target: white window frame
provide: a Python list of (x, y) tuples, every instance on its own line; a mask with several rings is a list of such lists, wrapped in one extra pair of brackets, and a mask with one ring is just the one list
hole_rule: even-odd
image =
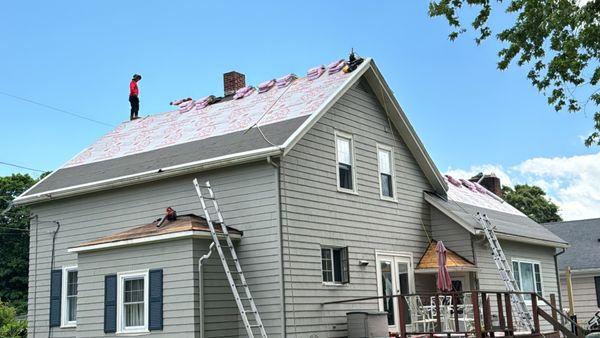
[[(533, 271), (534, 285), (534, 292), (537, 293), (536, 283), (538, 282), (535, 275), (535, 269), (534, 265), (536, 264), (539, 266), (540, 276), (540, 283), (541, 289), (540, 291), (542, 298), (544, 294), (544, 285), (542, 265), (540, 261), (528, 259), (516, 258), (511, 258), (511, 268), (513, 271), (513, 277), (514, 275), (514, 269), (513, 262), (521, 263), (525, 263), (532, 264)], [(519, 278), (518, 284), (522, 292), (522, 283), (521, 272), (522, 270), (519, 264), (519, 274), (518, 278)], [(527, 302), (531, 303), (531, 300), (524, 300)]]
[[(336, 281), (335, 270), (335, 264), (333, 252), (335, 250), (341, 250), (345, 247), (332, 246), (322, 245), (319, 252), (321, 267), (321, 280), (323, 285), (336, 286), (342, 286), (351, 283), (344, 283), (341, 281)], [(322, 250), (330, 250), (331, 263), (332, 271), (331, 270), (332, 276), (332, 281), (323, 281)], [(342, 274), (343, 274), (343, 267), (339, 267)], [(340, 264), (343, 264), (343, 262), (340, 258)], [(343, 276), (340, 276), (340, 279), (343, 280)], [(346, 258), (349, 259), (349, 257)]]
[[(377, 167), (379, 186), (379, 194), (381, 199), (396, 202), (397, 200), (396, 178), (395, 171), (394, 155), (394, 151), (393, 147), (381, 144), (377, 144)], [(380, 150), (388, 151), (390, 155), (390, 164), (392, 187), (392, 197), (383, 195), (382, 190), (382, 186), (381, 173), (382, 173), (379, 167), (379, 155)]]
[[(336, 130), (334, 131), (335, 155), (335, 164), (336, 178), (337, 182), (336, 185), (339, 192), (354, 194), (358, 194), (357, 191), (356, 169), (355, 160), (354, 142), (353, 135), (343, 132)], [(350, 142), (351, 171), (352, 179), (352, 189), (348, 189), (340, 187), (339, 163), (338, 148), (338, 138), (348, 139)]]
[(69, 272), (78, 271), (78, 266), (67, 266), (62, 268), (62, 275), (61, 298), (61, 328), (71, 328), (76, 327), (78, 321), (68, 321), (68, 303), (67, 301), (68, 275)]
[[(124, 333), (148, 333), (149, 307), (149, 270), (137, 270), (139, 271), (122, 272), (117, 274), (118, 283), (117, 284), (117, 334)], [(144, 325), (135, 327), (125, 327), (124, 297), (124, 283), (126, 279), (137, 278), (141, 277), (144, 279)]]

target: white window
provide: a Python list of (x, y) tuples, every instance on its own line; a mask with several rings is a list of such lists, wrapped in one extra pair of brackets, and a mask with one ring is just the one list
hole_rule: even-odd
[[(513, 274), (518, 285), (521, 291), (526, 292), (535, 292), (541, 296), (543, 291), (542, 284), (541, 267), (539, 262), (518, 259), (512, 260), (513, 268)], [(530, 300), (532, 298), (528, 295), (524, 297), (526, 300)]]
[(390, 147), (382, 145), (377, 145), (378, 157), (378, 166), (380, 189), (380, 194), (381, 198), (395, 200), (395, 181), (394, 168), (393, 149)]
[(68, 267), (64, 267), (62, 274), (62, 286), (61, 295), (62, 293), (61, 307), (62, 311), (61, 316), (61, 327), (72, 327), (76, 326), (77, 308), (77, 288), (78, 272), (76, 266), (72, 266)]
[(347, 248), (342, 248), (322, 247), (321, 250), (322, 276), (323, 283), (334, 284), (342, 284), (349, 283), (349, 273), (348, 252)]
[(117, 321), (118, 332), (125, 333), (148, 332), (148, 270), (144, 271), (132, 272), (118, 274)]
[(340, 132), (335, 132), (336, 152), (336, 158), (338, 190), (348, 192), (356, 192), (353, 146), (353, 140), (351, 135)]

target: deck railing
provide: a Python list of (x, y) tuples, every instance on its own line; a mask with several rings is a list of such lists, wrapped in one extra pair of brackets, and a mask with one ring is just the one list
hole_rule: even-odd
[[(434, 337), (438, 336), (493, 337), (497, 335), (508, 336), (522, 335), (547, 336), (548, 332), (561, 333), (568, 338), (581, 338), (585, 336), (586, 331), (556, 307), (556, 296), (550, 293), (550, 302), (536, 293), (528, 292), (487, 291), (474, 290), (460, 292), (438, 293), (423, 293), (359, 298), (321, 303), (323, 305), (360, 302), (371, 300), (387, 300), (392, 299), (397, 303), (399, 326), (398, 336), (404, 338), (417, 335)], [(524, 325), (514, 310), (511, 299), (515, 294), (525, 298), (532, 321), (533, 330)]]

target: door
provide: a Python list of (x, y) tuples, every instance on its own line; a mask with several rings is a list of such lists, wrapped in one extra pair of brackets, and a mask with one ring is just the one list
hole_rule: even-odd
[[(401, 294), (408, 294), (413, 292), (414, 288), (414, 276), (411, 256), (404, 254), (386, 254), (377, 254), (378, 291), (380, 296), (389, 296)], [(393, 332), (399, 332), (398, 302), (396, 298), (388, 298), (379, 300), (379, 306), (380, 310), (388, 312), (388, 320), (389, 330)], [(410, 315), (407, 307), (405, 307), (407, 310), (405, 314), (406, 324), (410, 323)]]

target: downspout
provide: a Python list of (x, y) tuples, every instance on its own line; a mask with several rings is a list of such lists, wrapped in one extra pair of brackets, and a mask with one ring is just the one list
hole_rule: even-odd
[(267, 162), (274, 167), (277, 171), (276, 186), (277, 184), (277, 205), (279, 222), (280, 256), (280, 261), (281, 265), (280, 268), (281, 290), (281, 310), (282, 328), (282, 332), (284, 337), (286, 336), (286, 332), (285, 297), (285, 287), (284, 285), (285, 281), (284, 277), (283, 242), (283, 215), (281, 207), (281, 183), (280, 179), (281, 173), (281, 166), (272, 160), (271, 156), (267, 156)]
[(213, 241), (209, 247), (209, 251), (199, 259), (198, 263), (199, 281), (199, 296), (200, 316), (199, 320), (200, 328), (200, 338), (204, 338), (204, 322), (203, 291), (203, 279), (202, 270), (203, 272), (202, 266), (204, 261), (210, 258), (214, 250), (215, 243)]
[[(562, 301), (562, 296), (560, 280), (558, 264), (558, 256), (564, 253), (567, 250), (564, 248), (562, 248), (562, 251), (558, 252), (553, 255), (554, 257), (555, 271), (557, 287), (558, 293), (557, 291), (558, 297), (559, 309), (563, 310)], [(564, 325), (564, 320), (562, 316), (561, 315), (561, 321), (562, 319)]]

